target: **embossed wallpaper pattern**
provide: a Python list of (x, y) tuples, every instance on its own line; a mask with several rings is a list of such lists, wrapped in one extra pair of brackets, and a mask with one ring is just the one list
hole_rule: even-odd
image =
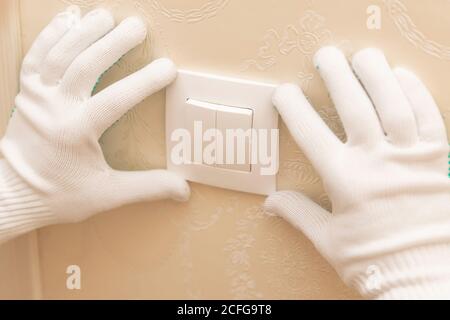
[[(304, 236), (279, 218), (266, 216), (261, 209), (263, 197), (219, 189), (192, 183), (192, 200), (183, 204), (166, 201), (138, 204), (102, 214), (83, 223), (49, 227), (39, 231), (40, 264), (44, 298), (317, 298), (358, 298), (356, 293), (345, 287), (333, 270), (318, 254)], [(450, 128), (450, 98), (448, 85), (450, 77), (450, 22), (445, 15), (450, 10), (450, 0), (421, 1), (407, 0), (189, 0), (21, 0), (23, 45), (26, 50), (38, 32), (54, 14), (70, 4), (77, 4), (85, 10), (100, 6), (111, 8), (118, 20), (130, 14), (139, 15), (147, 21), (151, 31), (145, 43), (131, 52), (106, 74), (97, 90), (130, 73), (157, 57), (168, 56), (183, 68), (248, 78), (281, 82), (290, 81), (299, 83), (322, 116), (339, 137), (346, 138), (324, 87), (310, 62), (314, 53), (322, 45), (331, 44), (338, 46), (348, 55), (363, 47), (374, 46), (382, 48), (393, 65), (403, 65), (417, 72), (433, 92)], [(115, 168), (131, 170), (165, 167), (164, 122), (164, 96), (162, 92), (146, 100), (130, 112), (104, 134), (101, 141), (107, 161)], [(326, 207), (330, 205), (317, 174), (291, 138), (285, 127), (281, 125), (281, 162), (277, 189), (293, 189), (305, 192)], [(82, 271), (82, 291), (68, 291), (65, 286), (67, 265), (78, 264)], [(381, 30), (369, 30), (366, 25), (368, 5), (378, 5), (381, 9)]]

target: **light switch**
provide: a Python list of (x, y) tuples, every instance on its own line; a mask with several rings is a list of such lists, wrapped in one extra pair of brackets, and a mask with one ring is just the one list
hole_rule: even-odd
[[(278, 170), (278, 115), (272, 103), (272, 96), (277, 85), (273, 84), (179, 69), (177, 79), (166, 89), (166, 123), (167, 169), (190, 181), (223, 188), (266, 195), (273, 193), (276, 189), (276, 174)], [(236, 138), (234, 145), (226, 143), (227, 129), (234, 129), (232, 133), (244, 135), (244, 141)], [(216, 163), (221, 159), (218, 150), (222, 150), (225, 163), (227, 154), (233, 155), (233, 164)], [(201, 129), (204, 135), (194, 135), (195, 121), (201, 121)], [(191, 149), (197, 163), (187, 160), (185, 156)], [(215, 142), (205, 139), (206, 130), (211, 132), (210, 137), (216, 137)], [(223, 140), (221, 146), (219, 139), (219, 129)], [(191, 139), (194, 147), (186, 145)], [(238, 154), (239, 145), (243, 152)], [(236, 163), (239, 159), (244, 163)]]
[(203, 150), (206, 144), (203, 140), (203, 132), (209, 129), (215, 129), (216, 125), (216, 109), (213, 104), (189, 98), (186, 101), (185, 117), (187, 130), (191, 133), (191, 158), (194, 164), (205, 164), (203, 161)]
[(252, 137), (252, 117), (253, 111), (250, 109), (227, 106), (220, 105), (217, 109), (216, 120), (216, 127), (222, 135), (223, 139), (223, 164), (219, 164), (216, 166), (226, 169), (250, 172), (251, 168), (250, 150)]
[[(192, 137), (191, 153), (194, 164), (213, 165), (225, 169), (251, 172), (251, 161), (250, 156), (252, 117), (253, 111), (250, 109), (227, 106), (189, 98), (186, 101), (186, 125)], [(209, 162), (205, 161), (203, 153), (205, 146), (211, 144), (211, 142), (215, 144), (216, 158)], [(211, 141), (204, 141), (205, 133), (208, 129), (217, 129), (220, 136), (215, 135), (211, 137)]]

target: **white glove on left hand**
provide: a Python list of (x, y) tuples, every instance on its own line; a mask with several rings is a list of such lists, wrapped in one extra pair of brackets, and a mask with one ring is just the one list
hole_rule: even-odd
[(426, 298), (450, 298), (450, 180), (448, 176), (448, 140), (444, 124), (438, 108), (426, 87), (412, 72), (398, 68), (392, 70), (382, 52), (375, 49), (364, 49), (353, 56), (351, 69), (343, 53), (332, 47), (324, 47), (316, 55), (314, 61), (328, 89), (347, 134), (347, 140), (344, 144), (329, 129), (297, 86), (286, 84), (277, 89), (273, 101), (293, 136), (318, 171), (332, 203), (332, 214), (303, 195), (292, 191), (277, 192), (266, 200), (266, 209), (281, 216), (304, 232), (349, 286), (355, 287), (364, 297), (385, 299)]
[(21, 89), (16, 99), (16, 107), (0, 146), (5, 159), (0, 162), (0, 241), (45, 225), (64, 222), (81, 221), (96, 213), (136, 201), (170, 198), (178, 200), (187, 200), (190, 192), (186, 182), (172, 173), (162, 170), (155, 170), (143, 172), (119, 172), (109, 167), (104, 158), (98, 140), (103, 132), (132, 107), (148, 96), (163, 88), (176, 78), (176, 68), (169, 59), (159, 59), (137, 72), (114, 84), (91, 97), (92, 90), (100, 75), (126, 53), (143, 41), (146, 35), (146, 27), (140, 19), (133, 17), (126, 19), (113, 30), (114, 20), (109, 12), (99, 9), (89, 13), (80, 20), (79, 10), (66, 11), (57, 15), (38, 37), (24, 60), (20, 79)]

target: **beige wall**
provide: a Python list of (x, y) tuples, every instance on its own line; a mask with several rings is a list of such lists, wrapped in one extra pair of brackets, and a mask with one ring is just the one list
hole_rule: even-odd
[[(15, 299), (24, 298), (28, 299), (40, 297), (40, 273), (38, 257), (36, 231), (0, 246), (0, 299)], [(18, 76), (22, 54), (21, 36), (20, 7), (18, 1), (0, 1), (0, 131), (2, 135), (5, 128), (14, 102), (14, 98), (18, 90)]]
[[(263, 197), (228, 191), (192, 183), (192, 200), (184, 204), (165, 201), (133, 205), (100, 215), (80, 224), (49, 227), (38, 231), (40, 267), (43, 296), (49, 298), (334, 298), (338, 299), (359, 297), (343, 285), (333, 270), (317, 253), (305, 237), (278, 218), (265, 216), (260, 209)], [(109, 72), (101, 83), (104, 87), (157, 57), (167, 56), (173, 59), (180, 67), (247, 78), (279, 82), (292, 81), (301, 85), (321, 114), (337, 134), (343, 137), (343, 131), (325, 90), (311, 63), (312, 54), (321, 46), (327, 44), (337, 45), (349, 55), (362, 47), (375, 46), (383, 49), (393, 65), (404, 65), (418, 73), (430, 88), (442, 110), (450, 128), (450, 97), (448, 91), (450, 72), (450, 21), (446, 16), (450, 8), (450, 2), (446, 0), (421, 1), (413, 0), (189, 0), (39, 0), (21, 0), (22, 37), (24, 49), (28, 48), (37, 33), (55, 13), (71, 3), (81, 5), (85, 11), (98, 6), (109, 7), (119, 20), (130, 14), (140, 15), (149, 23), (151, 33), (146, 43), (135, 50)], [(164, 95), (160, 93), (143, 102), (104, 135), (102, 142), (107, 160), (113, 167), (121, 169), (143, 169), (164, 167)], [(303, 191), (328, 208), (329, 204), (316, 173), (282, 125), (281, 136), (281, 163), (277, 188)], [(67, 265), (78, 264), (82, 271), (82, 291), (68, 291), (65, 286)], [(366, 26), (366, 9), (371, 3), (380, 6), (382, 15), (382, 30), (368, 30)]]

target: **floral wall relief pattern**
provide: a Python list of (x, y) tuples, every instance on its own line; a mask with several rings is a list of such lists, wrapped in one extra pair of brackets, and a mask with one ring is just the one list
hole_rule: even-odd
[[(255, 58), (245, 60), (242, 66), (243, 71), (253, 68), (261, 72), (266, 72), (276, 67), (278, 63), (293, 54), (300, 63), (300, 71), (295, 71), (298, 84), (307, 96), (322, 83), (319, 78), (312, 62), (313, 55), (320, 47), (333, 44), (338, 46), (347, 53), (352, 51), (349, 41), (336, 41), (331, 30), (327, 27), (325, 17), (310, 9), (304, 12), (297, 23), (285, 26), (281, 32), (273, 28), (268, 30), (264, 36)], [(298, 190), (303, 190), (319, 184), (320, 180), (309, 161), (299, 149), (283, 124), (281, 124), (280, 145), (280, 154), (283, 155), (280, 160), (279, 181), (282, 181), (282, 189), (285, 185)], [(345, 133), (332, 102), (328, 98), (327, 105), (315, 107), (319, 114), (341, 140), (345, 140)], [(319, 186), (319, 194), (323, 192)]]
[(296, 50), (303, 55), (303, 58), (310, 58), (319, 47), (331, 41), (332, 37), (332, 32), (325, 27), (325, 18), (312, 10), (308, 10), (303, 15), (297, 24), (288, 24), (281, 32), (275, 29), (269, 29), (264, 36), (262, 45), (259, 47), (256, 58), (249, 59), (244, 62), (243, 68), (254, 67), (261, 71), (265, 71), (275, 65), (277, 61), (281, 56), (285, 56)]
[(412, 18), (410, 17), (407, 6), (400, 0), (383, 0), (386, 10), (403, 37), (415, 46), (427, 53), (440, 59), (450, 60), (450, 43), (446, 44), (441, 44), (431, 39), (422, 32), (417, 26)]
[[(424, 52), (439, 59), (446, 60), (450, 60), (450, 43), (446, 44), (442, 44), (432, 39), (419, 29), (409, 13), (408, 8), (402, 0), (382, 0), (389, 15), (402, 36), (404, 38), (409, 42)], [(447, 125), (447, 131), (450, 136), (450, 108), (448, 107), (443, 110), (443, 116), (444, 120)], [(448, 4), (450, 1), (446, 0)]]
[[(280, 218), (271, 225), (274, 231), (270, 233), (264, 242), (265, 248), (261, 251), (260, 258), (264, 266), (269, 270), (266, 281), (268, 282), (270, 288), (275, 291), (279, 295), (283, 295), (289, 298), (302, 297), (306, 291), (312, 296), (320, 296), (321, 287), (320, 280), (321, 276), (325, 275), (330, 273), (329, 267), (324, 264), (321, 257), (310, 253), (315, 250), (310, 244), (307, 244), (296, 236), (291, 230), (286, 231), (286, 227)], [(317, 266), (314, 270), (310, 270), (312, 264)], [(273, 276), (278, 273), (280, 276)]]
[(199, 7), (186, 10), (176, 9), (170, 9), (165, 6), (161, 1), (155, 0), (146, 0), (150, 2), (154, 10), (160, 13), (171, 20), (175, 22), (196, 23), (213, 17), (228, 4), (229, 0), (210, 0), (206, 1), (203, 5)]
[[(154, 113), (148, 110), (148, 103), (156, 108), (161, 104), (162, 97), (160, 94), (158, 99), (150, 98), (147, 102), (139, 105), (128, 112), (105, 133), (100, 141), (108, 161), (114, 168), (129, 169), (138, 169), (151, 168), (155, 158), (158, 165), (164, 164), (164, 144), (161, 140), (163, 134), (159, 124), (156, 126), (148, 121), (148, 115)], [(113, 0), (61, 0), (70, 5), (78, 5), (85, 12), (99, 6), (109, 9), (119, 21), (129, 14), (139, 14), (150, 24), (146, 38), (143, 43), (126, 54), (103, 74), (96, 89), (96, 93), (114, 82), (140, 69), (152, 60), (154, 44), (152, 40), (154, 32), (159, 32), (158, 23), (152, 18), (153, 12), (142, 7), (141, 1)], [(157, 153), (150, 156), (145, 150), (149, 150), (152, 145), (151, 149)], [(110, 143), (111, 139), (111, 134), (114, 138), (114, 143)], [(158, 43), (159, 47), (165, 46)], [(116, 133), (120, 131), (120, 136)]]
[(202, 268), (193, 258), (193, 251), (208, 237), (204, 234), (216, 234), (216, 239), (210, 239), (210, 241), (215, 240), (217, 250), (220, 251), (223, 247), (227, 248), (228, 241), (226, 236), (220, 237), (220, 229), (226, 225), (232, 223), (233, 219), (242, 212), (241, 196), (237, 193), (233, 192), (216, 193), (217, 189), (211, 189), (205, 186), (197, 185), (192, 188), (191, 200), (188, 219), (182, 223), (182, 228), (181, 239), (178, 250), (182, 268), (184, 269), (184, 286), (189, 297), (194, 299), (201, 298), (207, 298), (208, 294), (204, 290), (201, 283), (197, 283), (198, 270)]
[[(269, 216), (261, 209), (264, 197), (235, 192), (192, 183), (192, 198), (187, 204), (174, 204), (167, 202), (133, 205), (124, 210), (118, 209), (107, 218), (99, 217), (85, 223), (87, 234), (86, 243), (97, 242), (89, 254), (94, 257), (99, 246), (116, 264), (117, 273), (129, 281), (129, 292), (155, 282), (157, 275), (163, 274), (165, 267), (177, 269), (177, 275), (166, 279), (178, 290), (172, 292), (182, 298), (281, 298), (320, 297), (339, 292), (339, 296), (354, 296), (353, 292), (347, 291), (327, 263), (323, 260), (305, 237), (280, 218)], [(226, 13), (224, 9), (234, 0), (206, 0), (188, 10), (189, 4), (183, 4), (180, 9), (164, 0), (59, 0), (69, 4), (78, 4), (86, 10), (102, 5), (112, 10), (119, 20), (130, 14), (140, 14), (149, 24), (149, 34), (145, 43), (126, 55), (103, 77), (98, 90), (136, 70), (162, 54), (175, 57), (165, 36), (167, 24), (204, 24), (213, 23), (215, 16)], [(164, 124), (164, 93), (160, 92), (132, 109), (104, 134), (101, 141), (108, 161), (114, 168), (128, 170), (145, 169), (165, 166)], [(325, 44), (336, 44), (323, 16), (313, 10), (306, 10), (297, 23), (288, 25), (281, 31), (272, 28), (267, 32), (255, 58), (246, 60), (242, 68), (253, 68), (262, 72), (270, 72), (280, 60), (295, 54), (300, 62), (299, 69), (293, 71), (305, 92), (310, 94), (320, 83), (311, 62), (314, 52)], [(280, 188), (303, 191), (327, 209), (331, 205), (312, 166), (287, 132), (281, 121), (281, 165), (278, 179)], [(323, 103), (318, 112), (340, 137), (344, 137), (336, 112), (330, 103)], [(161, 229), (161, 245), (146, 245), (145, 241), (158, 241), (151, 231), (156, 224)], [(216, 273), (217, 284), (208, 283), (206, 273)], [(159, 296), (158, 287), (145, 288), (150, 296)], [(116, 237), (119, 231), (125, 242), (118, 245)], [(341, 42), (339, 46), (345, 49), (348, 44)], [(156, 212), (157, 217), (145, 216)]]
[(234, 299), (260, 299), (264, 297), (263, 293), (258, 290), (257, 282), (252, 274), (251, 269), (252, 262), (251, 259), (251, 250), (254, 249), (255, 242), (259, 240), (254, 233), (261, 219), (267, 219), (268, 217), (262, 210), (260, 206), (254, 206), (246, 209), (242, 217), (238, 218), (235, 223), (235, 235), (228, 240), (224, 248), (225, 252), (229, 254), (229, 263), (227, 273), (231, 279), (231, 292)]
[(68, 4), (80, 6), (81, 8), (85, 8), (95, 6), (101, 4), (102, 4), (107, 1), (110, 1), (108, 0), (60, 0), (63, 2)]
[[(60, 0), (70, 5), (77, 5), (86, 11), (99, 6), (105, 7), (112, 11), (119, 20), (130, 14), (138, 14), (149, 23), (148, 33), (144, 43), (133, 49), (123, 57), (111, 68), (105, 73), (99, 85), (98, 91), (110, 84), (112, 79), (116, 80), (119, 77), (123, 77), (141, 68), (152, 60), (153, 52), (155, 46), (167, 56), (171, 57), (170, 49), (165, 40), (164, 31), (158, 19), (159, 14), (175, 22), (190, 23), (200, 22), (205, 19), (211, 18), (227, 5), (229, 0), (208, 0), (202, 6), (188, 10), (167, 9), (161, 1), (153, 0)], [(144, 145), (149, 149), (148, 143), (158, 146), (150, 149), (158, 151), (157, 164), (164, 164), (164, 141), (161, 137), (161, 131), (156, 135), (154, 131), (160, 129), (159, 123), (150, 123), (146, 121), (148, 113), (146, 110), (148, 102), (145, 106), (139, 106), (131, 110), (118, 121), (105, 134), (100, 142), (106, 151), (107, 160), (113, 165), (120, 168), (135, 169), (150, 168), (148, 154), (142, 151)], [(119, 138), (123, 143), (108, 144), (108, 136), (114, 126), (120, 126), (120, 130), (123, 134)], [(142, 135), (137, 134), (143, 130), (145, 131), (145, 144), (142, 143)], [(158, 35), (159, 43), (153, 43), (154, 34)], [(113, 153), (109, 152), (111, 148), (116, 149)], [(125, 164), (119, 159), (127, 159)], [(162, 97), (155, 104), (161, 103)], [(111, 73), (113, 76), (108, 77)]]

